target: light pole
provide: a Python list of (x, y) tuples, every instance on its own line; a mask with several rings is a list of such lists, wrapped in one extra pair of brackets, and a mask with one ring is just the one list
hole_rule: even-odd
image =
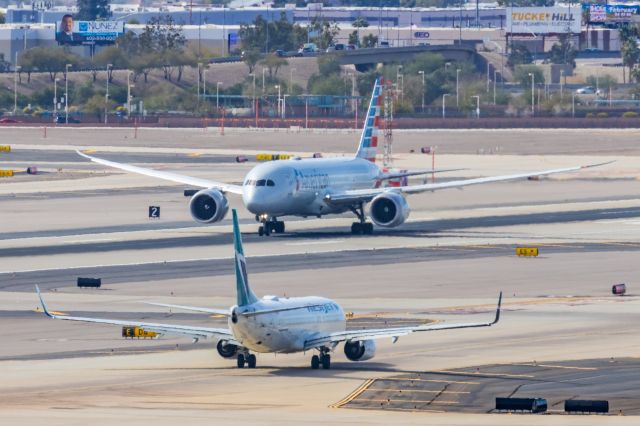
[(22, 68), (19, 66), (15, 66), (14, 71), (14, 105), (13, 114), (15, 117), (17, 110), (17, 81), (18, 71)]
[(531, 107), (532, 117), (535, 113), (535, 76), (532, 72), (527, 74), (531, 77)]
[(291, 95), (285, 94), (283, 95), (282, 110), (282, 118), (285, 119), (286, 117), (286, 98)]
[(447, 94), (443, 94), (442, 101), (442, 118), (445, 119), (446, 115), (446, 97), (451, 95)]
[(262, 71), (262, 90), (263, 96), (265, 93), (265, 76), (266, 68), (263, 68)]
[(403, 80), (403, 76), (402, 72), (404, 67), (401, 65), (397, 66), (396, 85), (397, 88), (400, 92), (400, 97), (402, 100), (403, 96), (403, 84), (402, 82), (402, 85), (400, 84), (401, 78), (403, 82)]
[(204, 68), (206, 69), (203, 69), (203, 91), (202, 89), (203, 99), (207, 100), (206, 99), (206, 76), (208, 69)]
[(68, 76), (69, 68), (72, 67), (72, 64), (66, 64), (65, 67), (65, 124), (68, 124), (68, 114), (69, 110), (68, 105)]
[(562, 68), (560, 71), (560, 85), (561, 103), (563, 99), (563, 79), (565, 71)]
[(252, 108), (255, 112), (256, 95), (255, 91), (256, 87), (256, 77), (255, 72), (250, 74), (249, 75), (253, 77), (252, 94)]
[(57, 120), (57, 102), (58, 104), (57, 97), (57, 83), (59, 82), (59, 78), (55, 78), (54, 83), (54, 100), (53, 98), (54, 106), (54, 124)]
[(288, 91), (290, 95), (292, 92), (292, 82), (293, 72), (298, 70), (295, 69), (297, 68), (291, 68), (290, 71), (290, 79), (289, 89)]
[(423, 114), (424, 112), (425, 102), (425, 79), (424, 72), (425, 71), (422, 70), (418, 71), (418, 73), (422, 78), (422, 98), (421, 107)]
[(200, 95), (200, 78), (201, 80), (200, 74), (201, 76), (200, 72), (202, 65), (202, 63), (198, 62), (197, 67), (197, 97), (199, 101)]
[(127, 118), (129, 119), (131, 115), (131, 88), (135, 86), (130, 83), (130, 76), (132, 72), (131, 70), (127, 70)]
[(459, 107), (459, 76), (461, 69), (456, 69), (456, 107)]
[(496, 85), (497, 75), (497, 71), (494, 67), (493, 84), (493, 104), (496, 105)]
[(223, 82), (217, 82), (216, 87), (216, 110), (219, 110), (219, 88), (222, 83)]
[(575, 118), (575, 99), (576, 95), (574, 92), (572, 95), (572, 118)]
[(278, 115), (281, 115), (281, 96), (280, 85), (277, 85), (274, 87), (278, 89), (278, 96), (277, 100), (278, 110)]
[(476, 118), (479, 119), (480, 117), (480, 96), (473, 96), (471, 97), (476, 99)]
[(108, 111), (109, 91), (109, 71), (111, 67), (112, 69), (113, 64), (107, 64), (106, 71), (107, 71), (106, 82), (105, 106), (105, 112), (104, 121), (105, 125), (108, 124)]

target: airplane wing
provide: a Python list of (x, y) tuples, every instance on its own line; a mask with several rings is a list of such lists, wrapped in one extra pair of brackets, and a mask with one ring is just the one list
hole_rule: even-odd
[(438, 169), (436, 170), (422, 170), (418, 171), (398, 172), (393, 172), (385, 173), (381, 175), (380, 180), (384, 180), (395, 179), (404, 177), (424, 175), (457, 171), (463, 170), (465, 169)]
[(396, 192), (400, 193), (411, 194), (444, 189), (458, 188), (473, 185), (523, 179), (533, 177), (562, 173), (567, 173), (600, 166), (612, 163), (613, 161), (602, 163), (541, 171), (508, 175), (460, 180), (439, 183), (435, 183), (397, 187), (378, 188), (355, 190), (349, 190), (341, 192), (327, 194), (324, 199), (329, 203), (342, 204), (346, 204), (358, 202), (368, 202), (376, 196), (386, 192)]
[(152, 302), (143, 302), (146, 304), (150, 305), (166, 307), (186, 310), (190, 311), (208, 313), (218, 315), (226, 316), (230, 316), (230, 313), (228, 309), (220, 309), (200, 307), (195, 307), (189, 306), (168, 304)]
[(204, 338), (212, 338), (218, 340), (225, 340), (233, 344), (238, 344), (230, 330), (224, 329), (178, 325), (154, 323), (150, 323), (137, 321), (127, 321), (107, 319), (83, 317), (78, 317), (55, 314), (49, 311), (37, 285), (36, 290), (42, 306), (45, 315), (53, 319), (106, 324), (126, 326), (135, 326), (143, 328), (148, 331), (153, 331), (161, 334), (182, 335), (188, 336), (195, 339)]
[(111, 161), (102, 159), (85, 154), (77, 150), (77, 154), (94, 162), (100, 164), (110, 167), (130, 172), (175, 182), (203, 188), (214, 188), (224, 192), (228, 192), (236, 194), (242, 194), (242, 186), (230, 184), (199, 178), (182, 175), (174, 173), (145, 168)]
[(502, 292), (500, 292), (495, 317), (491, 322), (439, 324), (422, 326), (379, 329), (352, 330), (333, 333), (308, 340), (305, 343), (305, 350), (316, 348), (322, 346), (327, 346), (334, 345), (340, 342), (349, 341), (359, 341), (386, 338), (392, 338), (397, 339), (398, 337), (407, 335), (415, 332), (447, 330), (454, 329), (485, 327), (492, 326), (498, 322), (500, 318), (501, 305), (502, 299)]

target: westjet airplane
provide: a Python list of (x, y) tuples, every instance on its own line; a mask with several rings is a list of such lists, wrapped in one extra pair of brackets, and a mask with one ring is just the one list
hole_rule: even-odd
[(311, 367), (329, 369), (331, 360), (330, 354), (340, 342), (344, 342), (344, 353), (350, 361), (364, 361), (375, 357), (375, 339), (391, 338), (394, 343), (402, 336), (417, 332), (492, 326), (499, 321), (502, 296), (500, 292), (494, 320), (489, 322), (427, 325), (377, 329), (347, 330), (344, 312), (336, 302), (322, 297), (286, 297), (266, 296), (259, 300), (250, 288), (236, 210), (232, 209), (235, 252), (235, 265), (237, 304), (228, 310), (157, 303), (150, 303), (160, 306), (226, 316), (228, 320), (228, 329), (116, 320), (60, 315), (49, 311), (38, 287), (36, 288), (44, 313), (50, 318), (64, 320), (119, 325), (127, 327), (138, 327), (149, 333), (191, 336), (196, 342), (201, 338), (211, 338), (217, 340), (217, 351), (224, 358), (236, 357), (238, 368), (256, 368), (256, 353), (291, 353), (317, 350), (318, 354), (311, 357)]
[(229, 207), (226, 193), (241, 195), (245, 206), (262, 224), (259, 228), (259, 235), (268, 235), (272, 232), (285, 233), (285, 222), (277, 219), (284, 216), (317, 217), (351, 211), (359, 220), (352, 224), (351, 232), (355, 234), (372, 234), (374, 224), (366, 222), (365, 205), (370, 204), (368, 215), (373, 223), (381, 227), (392, 228), (403, 224), (411, 212), (404, 195), (495, 182), (506, 181), (559, 173), (572, 172), (606, 163), (508, 175), (397, 187), (384, 187), (383, 182), (401, 177), (423, 174), (425, 172), (385, 173), (375, 163), (377, 153), (382, 91), (380, 83), (376, 80), (358, 148), (355, 157), (296, 159), (264, 163), (256, 166), (246, 175), (242, 185), (229, 184), (124, 164), (93, 157), (78, 151), (79, 155), (103, 165), (131, 172), (203, 188), (192, 197), (189, 204), (190, 214), (199, 223), (214, 223), (222, 220), (226, 215)]

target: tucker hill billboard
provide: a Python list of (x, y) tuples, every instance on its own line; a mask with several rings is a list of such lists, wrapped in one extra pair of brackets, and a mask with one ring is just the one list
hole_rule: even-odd
[(507, 23), (506, 28), (509, 33), (514, 34), (533, 34), (538, 35), (549, 34), (574, 33), (580, 33), (581, 29), (581, 11), (579, 6), (574, 7), (537, 7), (507, 8)]
[(113, 44), (119, 36), (124, 33), (124, 23), (120, 21), (75, 21), (71, 15), (65, 15), (56, 29), (55, 38), (59, 45), (88, 45)]

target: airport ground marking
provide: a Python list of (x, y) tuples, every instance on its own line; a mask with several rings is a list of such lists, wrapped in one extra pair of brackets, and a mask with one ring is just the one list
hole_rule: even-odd
[(389, 392), (411, 393), (412, 392), (423, 393), (446, 394), (470, 394), (470, 391), (447, 391), (437, 390), (415, 389), (406, 388), (402, 389), (375, 389), (369, 388), (364, 390), (366, 391)]
[(373, 378), (367, 380), (363, 383), (350, 394), (338, 402), (334, 404), (330, 405), (330, 408), (339, 408), (347, 404), (356, 398), (369, 388), (377, 379)]
[(582, 367), (572, 366), (554, 365), (544, 364), (524, 363), (515, 363), (514, 366), (528, 366), (548, 368), (569, 369), (589, 371), (599, 370), (595, 367)]
[(439, 373), (449, 374), (456, 375), (474, 375), (478, 376), (497, 377), (502, 377), (523, 378), (535, 378), (535, 375), (520, 374), (498, 373), (486, 373), (478, 371), (464, 372), (465, 371), (460, 372), (444, 370), (443, 371), (439, 371)]
[(480, 385), (480, 382), (468, 381), (443, 380), (441, 379), (432, 379), (410, 378), (381, 378), (380, 381), (385, 381), (389, 380), (394, 381), (416, 381), (421, 382), (440, 383), (455, 384), (476, 385)]
[(432, 405), (452, 405), (459, 404), (459, 401), (434, 401), (428, 400), (396, 399), (365, 399), (359, 398), (357, 402), (385, 402), (389, 403), (392, 402), (415, 403), (422, 403)]

